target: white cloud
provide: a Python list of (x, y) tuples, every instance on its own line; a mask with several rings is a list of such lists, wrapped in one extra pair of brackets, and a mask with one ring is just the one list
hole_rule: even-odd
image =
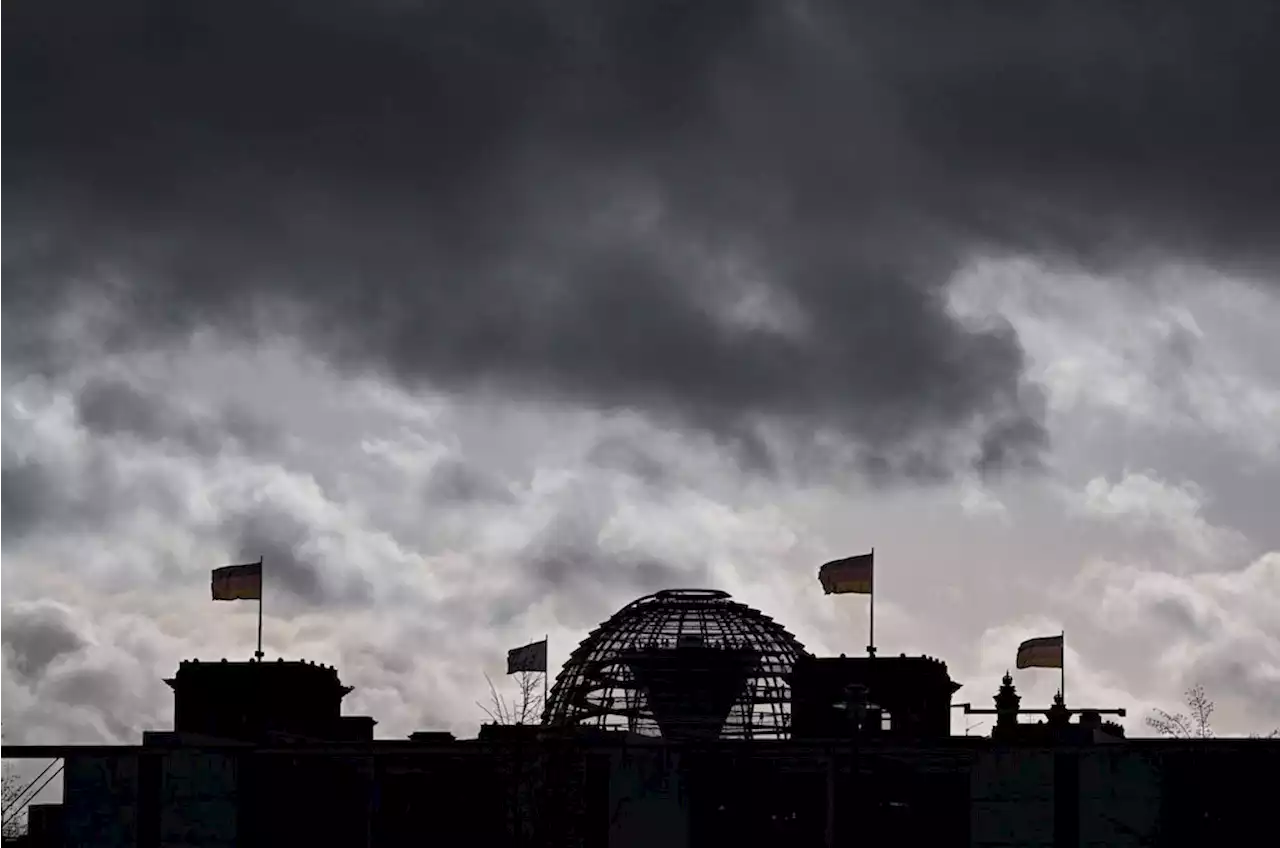
[(965, 320), (981, 324), (997, 318), (1012, 323), (1030, 361), (1028, 375), (1047, 388), (1055, 436), (1073, 438), (1083, 435), (1115, 439), (1134, 429), (1153, 434), (1187, 432), (1208, 434), (1266, 461), (1280, 460), (1280, 338), (1273, 329), (1280, 324), (1280, 302), (1246, 280), (1227, 279), (1206, 270), (1169, 267), (1142, 281), (1115, 281), (1045, 268), (1025, 260), (979, 262), (960, 275), (951, 289), (953, 310)]
[(1201, 682), (1218, 705), (1220, 725), (1234, 731), (1267, 730), (1280, 721), (1280, 552), (1271, 552), (1236, 570), (1174, 575), (1143, 563), (1119, 563), (1100, 559), (1089, 564), (1069, 585), (1067, 599), (1101, 645), (1123, 645), (1111, 662), (1128, 672), (1129, 681), (1146, 681), (1152, 692), (1184, 689)]
[(1149, 472), (1126, 472), (1115, 484), (1102, 476), (1091, 479), (1071, 505), (1079, 514), (1120, 524), (1138, 532), (1151, 531), (1170, 537), (1181, 549), (1203, 558), (1229, 558), (1239, 555), (1247, 546), (1246, 540), (1237, 531), (1212, 525), (1202, 514), (1208, 498), (1196, 484), (1188, 482), (1174, 484), (1163, 481)]
[(959, 505), (964, 514), (974, 517), (992, 517), (1007, 521), (1009, 517), (1009, 511), (1006, 505), (987, 488), (977, 481), (971, 480), (965, 480), (960, 485), (960, 496)]

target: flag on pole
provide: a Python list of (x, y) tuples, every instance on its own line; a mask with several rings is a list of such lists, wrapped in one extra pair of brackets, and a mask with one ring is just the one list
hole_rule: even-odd
[(825, 594), (840, 594), (844, 593), (869, 594), (873, 593), (874, 551), (869, 553), (829, 562), (821, 566), (818, 576)]
[(509, 650), (507, 660), (507, 675), (514, 674), (520, 672), (547, 672), (547, 639)]
[(1063, 668), (1064, 660), (1064, 636), (1060, 634), (1055, 636), (1034, 638), (1024, 641), (1018, 648), (1016, 660), (1017, 669), (1034, 668)]
[(262, 601), (262, 562), (227, 566), (212, 570), (211, 588), (213, 600), (218, 601), (240, 600), (245, 599)]

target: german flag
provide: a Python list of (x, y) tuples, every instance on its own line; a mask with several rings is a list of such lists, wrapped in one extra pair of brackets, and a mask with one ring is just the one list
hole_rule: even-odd
[(262, 561), (254, 563), (226, 566), (212, 570), (211, 584), (212, 599), (216, 601), (225, 601), (246, 599), (262, 600)]
[(1060, 634), (1053, 636), (1032, 638), (1021, 643), (1017, 651), (1016, 660), (1017, 669), (1034, 668), (1062, 668), (1064, 657), (1064, 636)]
[(845, 593), (864, 594), (873, 594), (874, 549), (872, 552), (829, 562), (821, 566), (818, 576), (825, 594), (841, 594)]

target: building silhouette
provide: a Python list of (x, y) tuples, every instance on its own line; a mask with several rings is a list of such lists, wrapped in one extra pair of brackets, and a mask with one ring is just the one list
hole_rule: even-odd
[(794, 636), (763, 613), (731, 600), (728, 593), (710, 590), (667, 590), (635, 600), (590, 633), (568, 659), (545, 706), (544, 724), (558, 728), (587, 727), (619, 730), (674, 739), (785, 739), (788, 735), (792, 673), (797, 662), (808, 655)]
[[(1060, 697), (1042, 710), (1026, 708), (1007, 673), (987, 709), (951, 703), (959, 688), (940, 659), (908, 656), (815, 657), (773, 620), (718, 591), (674, 590), (640, 598), (589, 633), (561, 670), (539, 725), (484, 725), (475, 740), (427, 730), (402, 739), (375, 739), (373, 718), (340, 714), (346, 688), (334, 668), (302, 661), (184, 662), (168, 682), (175, 695), (174, 730), (146, 732), (139, 746), (5, 746), (4, 757), (63, 757), (63, 804), (32, 806), (26, 846), (407, 846), (411, 845), (582, 846), (854, 845), (1013, 846), (1210, 846), (1269, 843), (1272, 776), (1280, 762), (1280, 741), (1128, 739), (1103, 709), (1071, 710)], [(951, 710), (995, 715), (991, 737), (950, 735)]]

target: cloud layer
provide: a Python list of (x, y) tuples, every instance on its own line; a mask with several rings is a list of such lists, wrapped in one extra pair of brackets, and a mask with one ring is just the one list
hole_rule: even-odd
[[(456, 4), (271, 3), (168, 8), (142, 3), (105, 13), (82, 4), (11, 5), (6, 9), (4, 98), (21, 117), (3, 152), (14, 185), (5, 250), (5, 299), (42, 314), (89, 286), (105, 301), (97, 329), (111, 345), (135, 345), (211, 322), (252, 332), (295, 331), (342, 364), (384, 366), (410, 382), (571, 398), (598, 407), (630, 407), (753, 445), (765, 423), (804, 441), (821, 429), (851, 440), (867, 470), (936, 476), (960, 464), (989, 470), (1032, 463), (1043, 443), (1038, 393), (1022, 382), (1019, 344), (1006, 327), (966, 328), (948, 315), (940, 290), (973, 249), (1015, 250), (1036, 241), (1003, 225), (1026, 217), (1020, 198), (1045, 187), (1027, 178), (1008, 202), (987, 195), (988, 175), (965, 173), (988, 158), (987, 142), (955, 136), (960, 127), (917, 126), (944, 115), (892, 48), (915, 25), (908, 19), (840, 19), (824, 4), (664, 3), (623, 10), (592, 4), (497, 4), (477, 13)], [(988, 70), (977, 58), (935, 53), (938, 77), (981, 80)]]
[[(208, 568), (261, 554), (269, 561), (268, 649), (336, 664), (387, 735), (438, 727), (474, 730), (476, 699), (507, 648), (550, 632), (554, 656), (635, 595), (679, 585), (722, 587), (777, 618), (816, 651), (858, 651), (865, 642), (863, 612), (815, 592), (815, 564), (875, 544), (885, 559), (876, 613), (884, 649), (943, 654), (975, 704), (988, 698), (1020, 638), (1068, 629), (1073, 699), (1173, 709), (1185, 684), (1210, 685), (1225, 731), (1269, 730), (1277, 689), (1275, 488), (1280, 485), (1280, 350), (1275, 342), (1280, 124), (1271, 102), (1276, 4), (1071, 3), (1007, 11), (814, 2), (268, 2), (206, 4), (19, 2), (6, 8), (3, 483), (5, 729), (26, 741), (124, 740), (167, 721), (164, 676), (184, 657), (246, 656), (254, 635), (252, 609), (207, 602)], [(1047, 703), (1053, 680), (1020, 676), (1028, 703)]]

